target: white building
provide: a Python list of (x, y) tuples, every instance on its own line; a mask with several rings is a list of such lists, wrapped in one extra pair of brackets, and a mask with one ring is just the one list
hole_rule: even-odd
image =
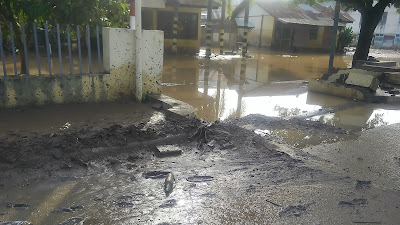
[[(398, 13), (396, 8), (392, 6), (386, 8), (383, 16), (380, 23), (378, 25), (375, 30), (374, 37), (372, 45), (377, 48), (389, 48), (393, 47), (400, 48), (400, 14)], [(356, 36), (356, 41), (360, 33), (361, 23), (361, 14), (357, 11), (349, 11), (350, 16), (354, 19), (354, 22), (347, 25), (347, 26), (352, 28), (353, 32)], [(334, 6), (334, 2), (327, 2), (323, 4), (325, 5)]]

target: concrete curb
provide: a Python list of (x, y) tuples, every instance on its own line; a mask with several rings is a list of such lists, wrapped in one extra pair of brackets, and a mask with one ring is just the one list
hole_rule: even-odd
[(167, 112), (167, 116), (174, 116), (183, 117), (189, 119), (191, 119), (196, 118), (197, 114), (195, 108), (190, 105), (186, 103), (173, 98), (166, 95), (160, 94), (162, 95), (150, 95), (149, 97), (150, 101), (155, 103), (159, 103), (161, 104), (161, 108), (165, 110)]

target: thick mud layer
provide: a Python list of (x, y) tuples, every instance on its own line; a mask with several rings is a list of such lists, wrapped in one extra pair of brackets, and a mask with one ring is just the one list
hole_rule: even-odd
[[(243, 118), (211, 123), (201, 121), (172, 118), (162, 119), (157, 122), (122, 125), (115, 124), (104, 128), (93, 125), (72, 128), (51, 134), (23, 137), (16, 132), (0, 140), (1, 189), (0, 200), (0, 221), (27, 221), (33, 224), (216, 224), (299, 224), (307, 222), (326, 224), (327, 218), (339, 223), (350, 223), (352, 216), (334, 217), (341, 214), (352, 215), (368, 204), (387, 205), (384, 201), (369, 198), (364, 191), (375, 190), (374, 184), (354, 181), (350, 178), (325, 172), (321, 167), (310, 166), (305, 158), (298, 157), (294, 158), (282, 151), (281, 145), (301, 151), (285, 144), (285, 139), (264, 130), (300, 130), (310, 136), (316, 136), (322, 140), (326, 140), (326, 134), (344, 137), (353, 135), (345, 131), (327, 126), (317, 122), (296, 120), (285, 120), (254, 115)], [(384, 194), (385, 199), (397, 199), (397, 193)], [(362, 206), (351, 199), (368, 199)], [(325, 213), (333, 208), (337, 214)]]
[[(240, 119), (224, 122), (205, 123), (199, 120), (190, 120), (169, 118), (155, 123), (148, 124), (142, 123), (121, 126), (117, 124), (104, 128), (88, 125), (37, 136), (23, 136), (16, 132), (10, 134), (0, 140), (0, 187), (5, 194), (0, 196), (0, 201), (6, 205), (0, 205), (0, 220), (27, 220), (26, 214), (33, 213), (41, 224), (51, 224), (54, 218), (67, 220), (70, 215), (79, 215), (83, 218), (91, 218), (94, 224), (99, 221), (108, 221), (103, 224), (119, 224), (134, 219), (153, 223), (155, 218), (160, 218), (160, 222), (165, 215), (159, 212), (166, 209), (182, 207), (182, 199), (197, 197), (200, 204), (204, 199), (212, 199), (227, 193), (218, 193), (220, 188), (232, 188), (237, 191), (250, 192), (260, 188), (291, 182), (311, 183), (326, 177), (323, 172), (309, 168), (300, 160), (291, 158), (268, 140), (272, 139), (279, 140), (273, 136), (260, 135), (251, 130), (238, 126)], [(48, 213), (35, 211), (47, 200), (37, 196), (44, 190), (56, 193), (66, 188), (82, 189), (79, 195), (68, 189), (70, 194), (57, 194), (69, 199), (61, 199)], [(179, 155), (157, 157), (157, 146), (172, 146), (183, 153)], [(164, 181), (170, 172), (175, 175), (169, 188), (170, 198), (166, 197), (163, 189)], [(107, 215), (92, 212), (90, 208), (112, 211), (116, 215), (109, 219)], [(321, 125), (313, 127), (314, 122), (307, 122), (307, 126), (314, 130), (333, 129)], [(197, 221), (186, 220), (180, 215), (168, 219), (172, 221), (186, 221), (190, 224)], [(147, 213), (131, 216), (126, 212), (134, 209)], [(243, 118), (243, 121), (260, 120), (255, 116)], [(47, 184), (45, 188), (38, 188), (39, 184)], [(21, 213), (20, 206), (24, 206)], [(279, 122), (286, 123), (283, 119)]]

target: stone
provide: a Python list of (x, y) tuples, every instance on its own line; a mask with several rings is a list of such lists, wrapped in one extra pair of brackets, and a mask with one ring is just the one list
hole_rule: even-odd
[(335, 96), (359, 100), (365, 100), (365, 94), (363, 93), (359, 90), (354, 88), (339, 84), (328, 82), (330, 81), (314, 80), (310, 80), (310, 82), (308, 86), (308, 90), (312, 92), (314, 92), (333, 95)]
[(374, 76), (356, 73), (350, 73), (348, 77), (345, 82), (346, 84), (355, 86), (364, 87), (371, 89), (372, 91), (376, 91), (380, 83), (380, 81), (376, 78)]
[(162, 145), (160, 146), (156, 146), (156, 150), (155, 153), (157, 157), (169, 157), (178, 156), (182, 154), (182, 152), (181, 148), (177, 145)]
[(385, 73), (385, 81), (390, 84), (400, 85), (400, 73)]
[(383, 73), (379, 73), (373, 72), (357, 69), (350, 69), (348, 70), (340, 70), (336, 73), (328, 77), (327, 81), (331, 83), (335, 83), (346, 84), (355, 86), (364, 87), (371, 89), (372, 91), (376, 91), (380, 83), (379, 79)]
[(153, 109), (157, 109), (158, 110), (162, 108), (162, 104), (160, 103), (153, 103), (152, 106)]
[(190, 105), (184, 102), (175, 99), (170, 97), (163, 94), (159, 95), (154, 95), (150, 96), (151, 101), (162, 104), (163, 109), (165, 109), (167, 113), (167, 116), (172, 116), (183, 117), (188, 119), (192, 119), (196, 117), (196, 109)]

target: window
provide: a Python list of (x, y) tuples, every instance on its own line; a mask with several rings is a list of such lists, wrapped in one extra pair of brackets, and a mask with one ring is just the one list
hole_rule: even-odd
[(386, 24), (388, 14), (389, 13), (385, 12), (384, 13), (382, 16), (380, 23), (381, 24), (383, 25)]
[[(184, 13), (180, 12), (178, 15), (178, 30), (177, 39), (183, 39), (198, 40), (198, 14), (194, 13)], [(164, 31), (164, 35), (166, 39), (173, 39), (173, 24), (174, 12), (164, 11), (159, 11), (157, 15), (157, 29)]]
[(399, 15), (399, 19), (398, 23), (400, 24), (400, 17)]
[(318, 38), (318, 31), (319, 29), (318, 28), (320, 27), (316, 26), (312, 26), (310, 29), (309, 35), (309, 39), (312, 40), (317, 40)]
[(400, 34), (396, 34), (395, 37), (396, 38), (400, 38)]

